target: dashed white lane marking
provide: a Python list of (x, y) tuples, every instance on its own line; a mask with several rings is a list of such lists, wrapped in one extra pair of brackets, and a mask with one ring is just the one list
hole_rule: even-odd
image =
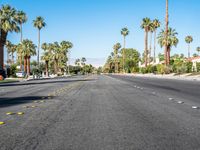
[(192, 106), (192, 109), (199, 109), (199, 107), (197, 106)]
[(183, 104), (185, 102), (181, 101), (176, 102), (179, 104)]
[(170, 101), (174, 100), (174, 98), (169, 98)]

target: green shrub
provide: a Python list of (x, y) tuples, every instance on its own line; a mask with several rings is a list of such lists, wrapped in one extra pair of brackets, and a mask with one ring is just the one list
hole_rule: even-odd
[(10, 67), (10, 74), (12, 77), (16, 77), (17, 69), (17, 64), (12, 64)]
[(200, 62), (195, 64), (197, 65), (196, 66), (197, 72), (200, 72)]
[(140, 67), (140, 71), (143, 75), (144, 74), (148, 73), (148, 71), (146, 67), (142, 67), (141, 69)]
[(164, 73), (164, 68), (165, 66), (161, 64), (157, 64), (159, 65), (156, 65), (157, 73), (160, 74), (164, 74), (165, 72)]
[(187, 70), (186, 71), (187, 73), (191, 73), (193, 70), (192, 71), (193, 65), (193, 63), (191, 62), (187, 62), (185, 63)]

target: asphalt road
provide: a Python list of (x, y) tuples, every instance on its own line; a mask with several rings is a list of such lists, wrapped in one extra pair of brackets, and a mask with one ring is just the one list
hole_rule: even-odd
[[(0, 149), (3, 150), (200, 150), (200, 109), (193, 109), (194, 106), (200, 107), (200, 82), (188, 81), (182, 81), (159, 79), (153, 79), (134, 77), (94, 75), (85, 77), (83, 76), (65, 79), (61, 79), (38, 81), (33, 81), (21, 83), (0, 84), (0, 120), (6, 123), (0, 126)], [(7, 112), (24, 112), (24, 115), (6, 115)]]

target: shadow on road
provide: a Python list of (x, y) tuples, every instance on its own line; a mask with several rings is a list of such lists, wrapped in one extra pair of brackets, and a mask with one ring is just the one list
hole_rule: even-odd
[[(12, 97), (0, 98), (0, 108), (14, 106), (12, 105), (17, 105), (30, 103), (34, 101), (44, 100), (44, 99), (40, 98), (43, 96), (30, 96), (28, 97), (14, 97), (14, 98)], [(47, 100), (48, 100), (46, 97), (45, 100)]]
[(45, 84), (56, 83), (65, 83), (78, 82), (83, 81), (81, 82), (89, 81), (93, 81), (96, 79), (76, 79), (78, 80), (74, 79), (76, 80), (58, 80), (48, 81), (50, 80), (46, 81), (48, 80), (38, 81), (39, 80), (32, 81), (28, 81), (25, 83), (13, 83), (1, 84), (0, 87), (3, 87), (16, 86), (31, 85)]

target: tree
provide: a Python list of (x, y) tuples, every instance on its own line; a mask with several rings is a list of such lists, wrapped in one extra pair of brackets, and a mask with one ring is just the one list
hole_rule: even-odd
[(42, 50), (43, 48), (44, 52), (41, 58), (41, 60), (44, 60), (45, 61), (45, 65), (46, 77), (50, 76), (49, 75), (49, 62), (51, 59), (51, 53), (49, 49), (49, 45), (47, 43), (43, 43), (42, 46)]
[(75, 65), (80, 66), (80, 59), (76, 59), (75, 61)]
[[(64, 52), (66, 57), (68, 60), (68, 74), (70, 74), (70, 69), (69, 56), (69, 52), (71, 51), (69, 51), (73, 46), (73, 44), (71, 42), (67, 41), (62, 41), (61, 44), (61, 48), (63, 52)], [(67, 63), (67, 61), (65, 62)], [(65, 65), (67, 66), (67, 64)], [(68, 56), (67, 57), (67, 55), (68, 55)]]
[(27, 74), (29, 77), (30, 73), (30, 60), (31, 56), (35, 56), (36, 54), (36, 45), (34, 44), (33, 43), (31, 40), (25, 39), (27, 40), (23, 40), (21, 44), (22, 52), (22, 53), (24, 57), (24, 70)]
[[(15, 19), (20, 26), (20, 34), (21, 32), (20, 40), (21, 44), (23, 40), (23, 32), (22, 25), (27, 22), (27, 18), (26, 13), (25, 13), (22, 11), (17, 11), (15, 17)], [(21, 65), (22, 59), (22, 54), (17, 52), (17, 60), (21, 59), (20, 60), (20, 69), (22, 72), (22, 63)]]
[(148, 61), (150, 66), (151, 59), (152, 47), (152, 39), (153, 33), (155, 29), (153, 22), (151, 22), (149, 26), (150, 38), (150, 42), (149, 46), (150, 44), (149, 49), (148, 56), (149, 54)]
[(167, 65), (171, 64), (170, 63), (170, 52), (172, 47), (174, 46), (176, 47), (179, 41), (177, 37), (178, 33), (174, 30), (176, 29), (169, 28), (167, 33), (168, 33), (167, 37), (165, 34), (166, 32), (163, 30), (162, 29), (158, 36), (158, 43), (159, 43), (161, 47), (162, 49), (162, 47), (167, 45), (167, 54), (164, 54), (167, 55), (167, 57), (165, 56), (165, 59), (167, 59)]
[(37, 16), (35, 20), (33, 20), (34, 27), (38, 29), (38, 45), (37, 60), (39, 66), (39, 57), (40, 53), (39, 55), (40, 51), (40, 33), (41, 29), (45, 27), (46, 25), (45, 21), (44, 23), (44, 17), (43, 19), (40, 15), (38, 18)]
[(20, 26), (20, 31), (21, 33), (20, 42), (24, 41), (23, 40), (23, 34), (22, 25), (27, 22), (27, 18), (26, 13), (25, 13), (22, 11), (17, 11), (15, 15), (15, 19)]
[(124, 38), (124, 41), (123, 54), (122, 53), (123, 57), (123, 71), (125, 74), (125, 55), (126, 41), (126, 37), (129, 33), (129, 32), (128, 28), (124, 28), (121, 30), (121, 34)]
[(170, 1), (166, 0), (166, 15), (165, 24), (166, 22), (165, 29), (165, 42), (166, 40), (164, 47), (165, 45), (165, 50), (164, 52), (165, 56), (164, 54), (165, 58), (165, 65), (169, 65), (169, 61), (168, 58), (169, 58), (168, 54), (170, 54), (169, 50), (170, 52), (169, 48), (168, 43), (167, 39), (168, 41), (168, 35), (169, 29), (168, 25), (169, 27), (169, 19), (168, 6), (168, 2)]
[(115, 73), (118, 73), (119, 71), (119, 63), (118, 56), (118, 52), (121, 47), (121, 45), (122, 44), (118, 43), (113, 46), (115, 58)]
[(11, 58), (12, 58), (11, 64), (14, 64), (14, 54), (16, 51), (17, 46), (13, 44), (9, 41), (7, 39), (6, 43), (6, 47), (9, 55), (10, 54), (11, 54)]
[(200, 56), (200, 47), (197, 47), (196, 50), (198, 52), (198, 56)]
[(193, 41), (193, 37), (191, 36), (187, 36), (185, 39), (185, 41), (188, 45), (188, 58), (190, 58), (190, 43), (194, 42)]
[(150, 18), (143, 18), (142, 25), (141, 23), (141, 28), (144, 29), (145, 33), (145, 49), (144, 53), (145, 59), (145, 67), (147, 67), (147, 63), (148, 59), (147, 56), (148, 58), (148, 33), (150, 29), (151, 22)]
[(160, 21), (158, 19), (154, 19), (156, 20), (153, 20), (154, 30), (154, 52), (153, 61), (155, 64), (156, 60), (156, 44), (157, 34), (157, 30), (160, 26)]
[(4, 47), (6, 43), (8, 33), (11, 32), (19, 32), (20, 30), (20, 29), (15, 19), (16, 10), (10, 6), (8, 5), (3, 5), (1, 9), (0, 10), (0, 23), (1, 21), (0, 26), (0, 67), (2, 67), (3, 69), (4, 63)]
[[(126, 70), (128, 73), (132, 72), (136, 72), (140, 69), (139, 68), (140, 55), (139, 52), (137, 50), (130, 48), (132, 49), (125, 49), (125, 54), (126, 54), (125, 58), (126, 56), (125, 65)], [(123, 53), (122, 50), (121, 53)]]

